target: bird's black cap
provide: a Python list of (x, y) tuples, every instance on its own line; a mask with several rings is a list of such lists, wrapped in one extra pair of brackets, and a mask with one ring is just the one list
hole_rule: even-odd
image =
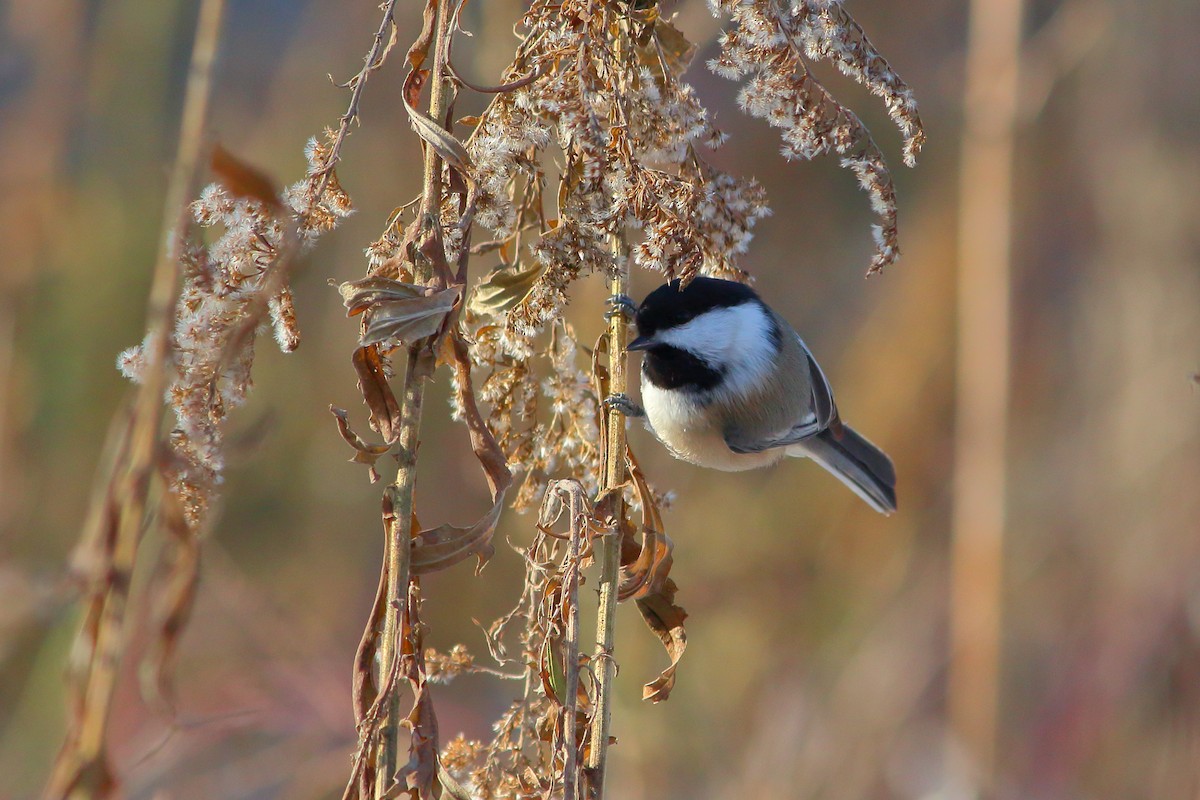
[(698, 276), (681, 289), (679, 279), (672, 280), (651, 292), (642, 302), (637, 311), (635, 319), (639, 335), (643, 337), (651, 337), (657, 332), (681, 325), (702, 314), (713, 309), (734, 307), (749, 302), (761, 302), (753, 289), (743, 284), (727, 280)]

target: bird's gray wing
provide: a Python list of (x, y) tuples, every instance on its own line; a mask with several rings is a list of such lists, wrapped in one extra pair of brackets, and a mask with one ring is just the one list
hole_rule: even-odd
[(802, 339), (797, 334), (796, 339), (805, 354), (810, 368), (813, 403), (813, 409), (822, 429), (827, 427), (837, 418), (837, 410), (834, 402), (832, 390), (827, 378)]
[(816, 435), (825, 429), (814, 419), (810, 419), (777, 436), (766, 438), (760, 438), (748, 437), (736, 428), (727, 429), (724, 433), (724, 439), (726, 444), (732, 452), (742, 454), (756, 453), (797, 443)]
[(735, 427), (728, 428), (723, 434), (726, 444), (732, 452), (742, 454), (757, 453), (798, 443), (815, 435), (837, 423), (837, 410), (828, 380), (802, 339), (796, 334), (796, 340), (806, 357), (810, 373), (811, 399), (808, 413), (791, 428), (781, 433), (769, 437), (749, 436)]

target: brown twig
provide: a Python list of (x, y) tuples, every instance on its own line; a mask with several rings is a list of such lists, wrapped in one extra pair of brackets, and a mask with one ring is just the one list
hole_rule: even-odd
[(359, 107), (363, 91), (370, 74), (380, 68), (394, 43), (396, 30), (394, 16), (396, 0), (388, 0), (383, 8), (383, 13), (379, 27), (373, 38), (372, 48), (364, 59), (364, 65), (357, 75), (344, 84), (337, 84), (342, 88), (351, 88), (352, 92), (350, 102), (345, 113), (340, 118), (339, 129), (335, 136), (331, 145), (328, 159), (322, 169), (313, 176), (314, 180), (319, 177), (321, 182), (316, 186), (315, 196), (321, 196), (340, 157), (340, 150), (348, 134), (350, 126), (359, 119)]
[(589, 527), (590, 507), (584, 488), (577, 480), (568, 479), (554, 482), (547, 487), (546, 503), (566, 501), (570, 521), (567, 550), (563, 565), (562, 611), (557, 616), (566, 618), (563, 645), (563, 657), (565, 661), (565, 685), (562, 691), (561, 740), (563, 771), (563, 800), (577, 800), (579, 788), (579, 743), (577, 735), (580, 676), (579, 603), (580, 568)]
[[(407, 604), (414, 497), (424, 384), (434, 370), (434, 358), (425, 339), (410, 344), (400, 403), (401, 419), (397, 445), (398, 471), (389, 492), (394, 508), (387, 532), (387, 582), (384, 624), (380, 639), (379, 658), (380, 672), (394, 673), (402, 651), (400, 645)], [(398, 743), (403, 717), (400, 710), (399, 695), (393, 682), (381, 725), (376, 761), (375, 798), (386, 796), (401, 765), (398, 754)], [(448, 100), (448, 89), (445, 77), (445, 59), (450, 25), (449, 0), (430, 0), (430, 6), (436, 15), (433, 63), (431, 70), (429, 115), (432, 120), (442, 120)], [(419, 216), (426, 235), (440, 241), (440, 210), (443, 191), (441, 159), (433, 146), (425, 147), (423, 192)], [(419, 258), (413, 269), (417, 283), (427, 284), (434, 279), (432, 268)]]
[[(601, 484), (601, 501), (598, 511), (608, 529), (597, 545), (601, 567), (595, 662), (597, 687), (588, 763), (590, 798), (598, 800), (603, 797), (616, 663), (612, 655), (615, 635), (615, 614), (619, 591), (623, 503), (622, 491), (626, 480), (626, 449), (625, 418), (617, 408), (605, 411)], [(608, 340), (610, 393), (623, 395), (627, 389), (626, 375), (628, 320), (622, 313), (612, 313), (609, 319)], [(613, 295), (627, 295), (629, 279), (628, 251), (625, 242), (615, 241), (614, 272), (610, 287)]]

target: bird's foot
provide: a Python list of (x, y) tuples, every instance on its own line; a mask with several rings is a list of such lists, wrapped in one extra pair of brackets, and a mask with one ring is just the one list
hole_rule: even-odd
[(607, 298), (606, 303), (611, 309), (604, 315), (607, 320), (619, 315), (628, 320), (635, 316), (637, 309), (637, 305), (628, 295), (622, 294), (616, 294)]
[(605, 398), (602, 404), (607, 410), (615, 410), (627, 417), (639, 418), (645, 417), (646, 413), (644, 409), (625, 394), (621, 393), (614, 393)]

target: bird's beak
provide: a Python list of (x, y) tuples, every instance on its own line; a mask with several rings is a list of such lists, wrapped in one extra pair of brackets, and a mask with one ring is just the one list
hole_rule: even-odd
[(630, 351), (643, 351), (649, 349), (654, 343), (651, 337), (644, 336), (640, 336), (628, 343), (626, 349)]

